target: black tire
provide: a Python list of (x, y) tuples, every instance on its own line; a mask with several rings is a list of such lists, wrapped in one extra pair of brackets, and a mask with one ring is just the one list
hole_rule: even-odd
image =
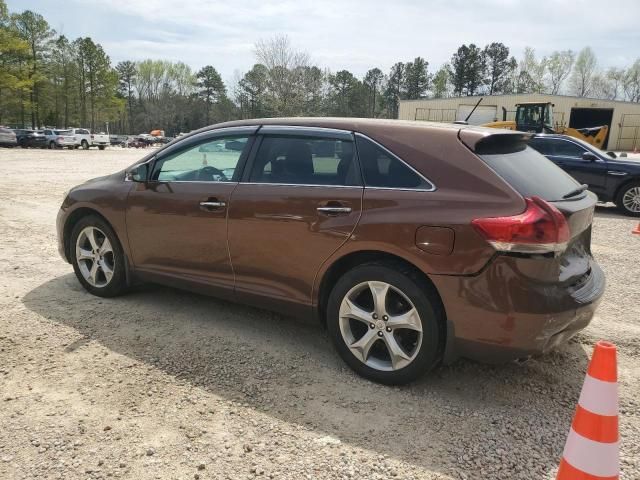
[(615, 203), (618, 209), (623, 213), (628, 216), (636, 217), (640, 217), (640, 209), (636, 210), (638, 211), (631, 210), (624, 205), (624, 198), (627, 193), (634, 189), (640, 189), (640, 182), (636, 181), (628, 183), (621, 188), (616, 196)]
[(100, 145), (98, 146), (99, 150), (105, 150), (106, 146), (102, 145)]
[(89, 145), (87, 141), (82, 139), (81, 144), (82, 149), (86, 150), (89, 149)]
[[(100, 217), (93, 215), (89, 215), (80, 219), (75, 225), (71, 232), (70, 245), (70, 257), (76, 276), (83, 287), (89, 292), (97, 296), (104, 297), (114, 297), (122, 294), (126, 291), (127, 286), (124, 257), (124, 253), (121, 245), (113, 229)], [(105, 286), (99, 287), (90, 284), (84, 277), (80, 269), (79, 263), (76, 257), (76, 244), (79, 234), (87, 227), (94, 227), (99, 229), (108, 239), (111, 244), (113, 251), (113, 275), (111, 279)]]
[[(409, 383), (430, 371), (441, 360), (443, 342), (445, 333), (440, 326), (444, 324), (444, 314), (439, 297), (434, 287), (411, 269), (400, 263), (381, 263), (375, 262), (358, 266), (349, 271), (338, 280), (329, 297), (326, 310), (327, 314), (326, 323), (329, 334), (340, 356), (356, 373), (370, 380), (387, 385), (396, 385)], [(373, 368), (363, 362), (352, 353), (342, 335), (340, 328), (339, 311), (343, 299), (353, 287), (368, 281), (386, 282), (403, 293), (413, 304), (419, 314), (422, 325), (422, 341), (415, 357), (407, 366), (396, 370), (386, 371)]]
[(48, 148), (51, 149), (55, 149), (56, 147), (55, 142), (49, 142)]

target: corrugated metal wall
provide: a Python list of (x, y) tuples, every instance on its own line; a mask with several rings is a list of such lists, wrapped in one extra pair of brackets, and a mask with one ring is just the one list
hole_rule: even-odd
[[(572, 108), (602, 108), (613, 109), (613, 116), (607, 149), (615, 150), (632, 150), (636, 148), (640, 149), (640, 103), (625, 102), (543, 94), (521, 94), (511, 95), (485, 96), (480, 105), (496, 108), (498, 120), (502, 120), (502, 106), (508, 111), (507, 119), (512, 120), (516, 103), (533, 101), (538, 102), (550, 102), (554, 104), (554, 120), (558, 125), (568, 126)], [(400, 101), (399, 119), (444, 122), (450, 122), (455, 121), (461, 106), (474, 106), (481, 97), (477, 96), (440, 99), (416, 100)]]

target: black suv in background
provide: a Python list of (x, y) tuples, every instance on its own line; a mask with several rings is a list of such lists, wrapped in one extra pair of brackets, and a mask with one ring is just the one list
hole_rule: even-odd
[(46, 148), (46, 140), (45, 136), (41, 133), (30, 129), (14, 129), (16, 136), (18, 146), (25, 148), (31, 147), (38, 148)]
[(534, 136), (528, 144), (575, 178), (578, 182), (588, 185), (589, 190), (596, 194), (601, 202), (614, 202), (619, 209), (624, 213), (631, 216), (640, 216), (640, 161), (619, 157), (614, 158), (608, 154), (578, 139), (562, 135), (542, 134)]

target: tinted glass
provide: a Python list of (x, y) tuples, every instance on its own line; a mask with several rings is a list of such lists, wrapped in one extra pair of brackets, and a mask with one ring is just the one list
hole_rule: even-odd
[(511, 153), (491, 154), (480, 155), (482, 159), (517, 191), (525, 197), (538, 196), (550, 201), (562, 199), (563, 196), (579, 186), (575, 180), (552, 162), (529, 146), (522, 150)]
[(553, 155), (552, 143), (548, 140), (545, 140), (541, 138), (534, 138), (528, 142), (530, 146), (540, 153), (544, 155)]
[(208, 182), (233, 181), (236, 168), (248, 141), (248, 137), (233, 136), (235, 137), (219, 138), (201, 143), (182, 151), (161, 158), (155, 163), (152, 179), (162, 181), (193, 181)]
[(583, 153), (587, 150), (571, 142), (562, 140), (553, 140), (552, 143), (553, 145), (554, 155), (559, 156), (573, 157), (578, 158), (582, 158)]
[(70, 135), (71, 133), (71, 131), (69, 130), (56, 130), (53, 132), (57, 135)]
[(358, 155), (362, 169), (365, 183), (366, 186), (374, 187), (395, 188), (420, 189), (430, 189), (434, 187), (414, 171), (402, 162), (389, 154), (383, 149), (374, 143), (362, 137), (356, 137), (358, 151)]
[(354, 156), (355, 154), (353, 142), (333, 139), (275, 136), (264, 136), (256, 156), (249, 180), (258, 183), (270, 183), (312, 185), (360, 185), (359, 178)]

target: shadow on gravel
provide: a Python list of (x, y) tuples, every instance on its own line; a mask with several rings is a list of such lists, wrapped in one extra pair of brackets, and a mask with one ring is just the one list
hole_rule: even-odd
[[(587, 354), (577, 341), (541, 359), (492, 367), (464, 361), (440, 368), (412, 385), (391, 388), (364, 381), (344, 367), (321, 328), (260, 310), (166, 288), (149, 286), (115, 299), (101, 299), (84, 292), (72, 274), (50, 280), (29, 292), (23, 299), (24, 306), (43, 317), (77, 330), (84, 338), (62, 347), (72, 356), (88, 342), (98, 342), (108, 349), (159, 369), (175, 377), (227, 399), (238, 401), (260, 412), (351, 445), (394, 457), (426, 469), (450, 474), (461, 470), (471, 477), (494, 478), (494, 467), (527, 475), (508, 478), (546, 478), (557, 465), (586, 370)], [(508, 466), (514, 456), (523, 462)]]

